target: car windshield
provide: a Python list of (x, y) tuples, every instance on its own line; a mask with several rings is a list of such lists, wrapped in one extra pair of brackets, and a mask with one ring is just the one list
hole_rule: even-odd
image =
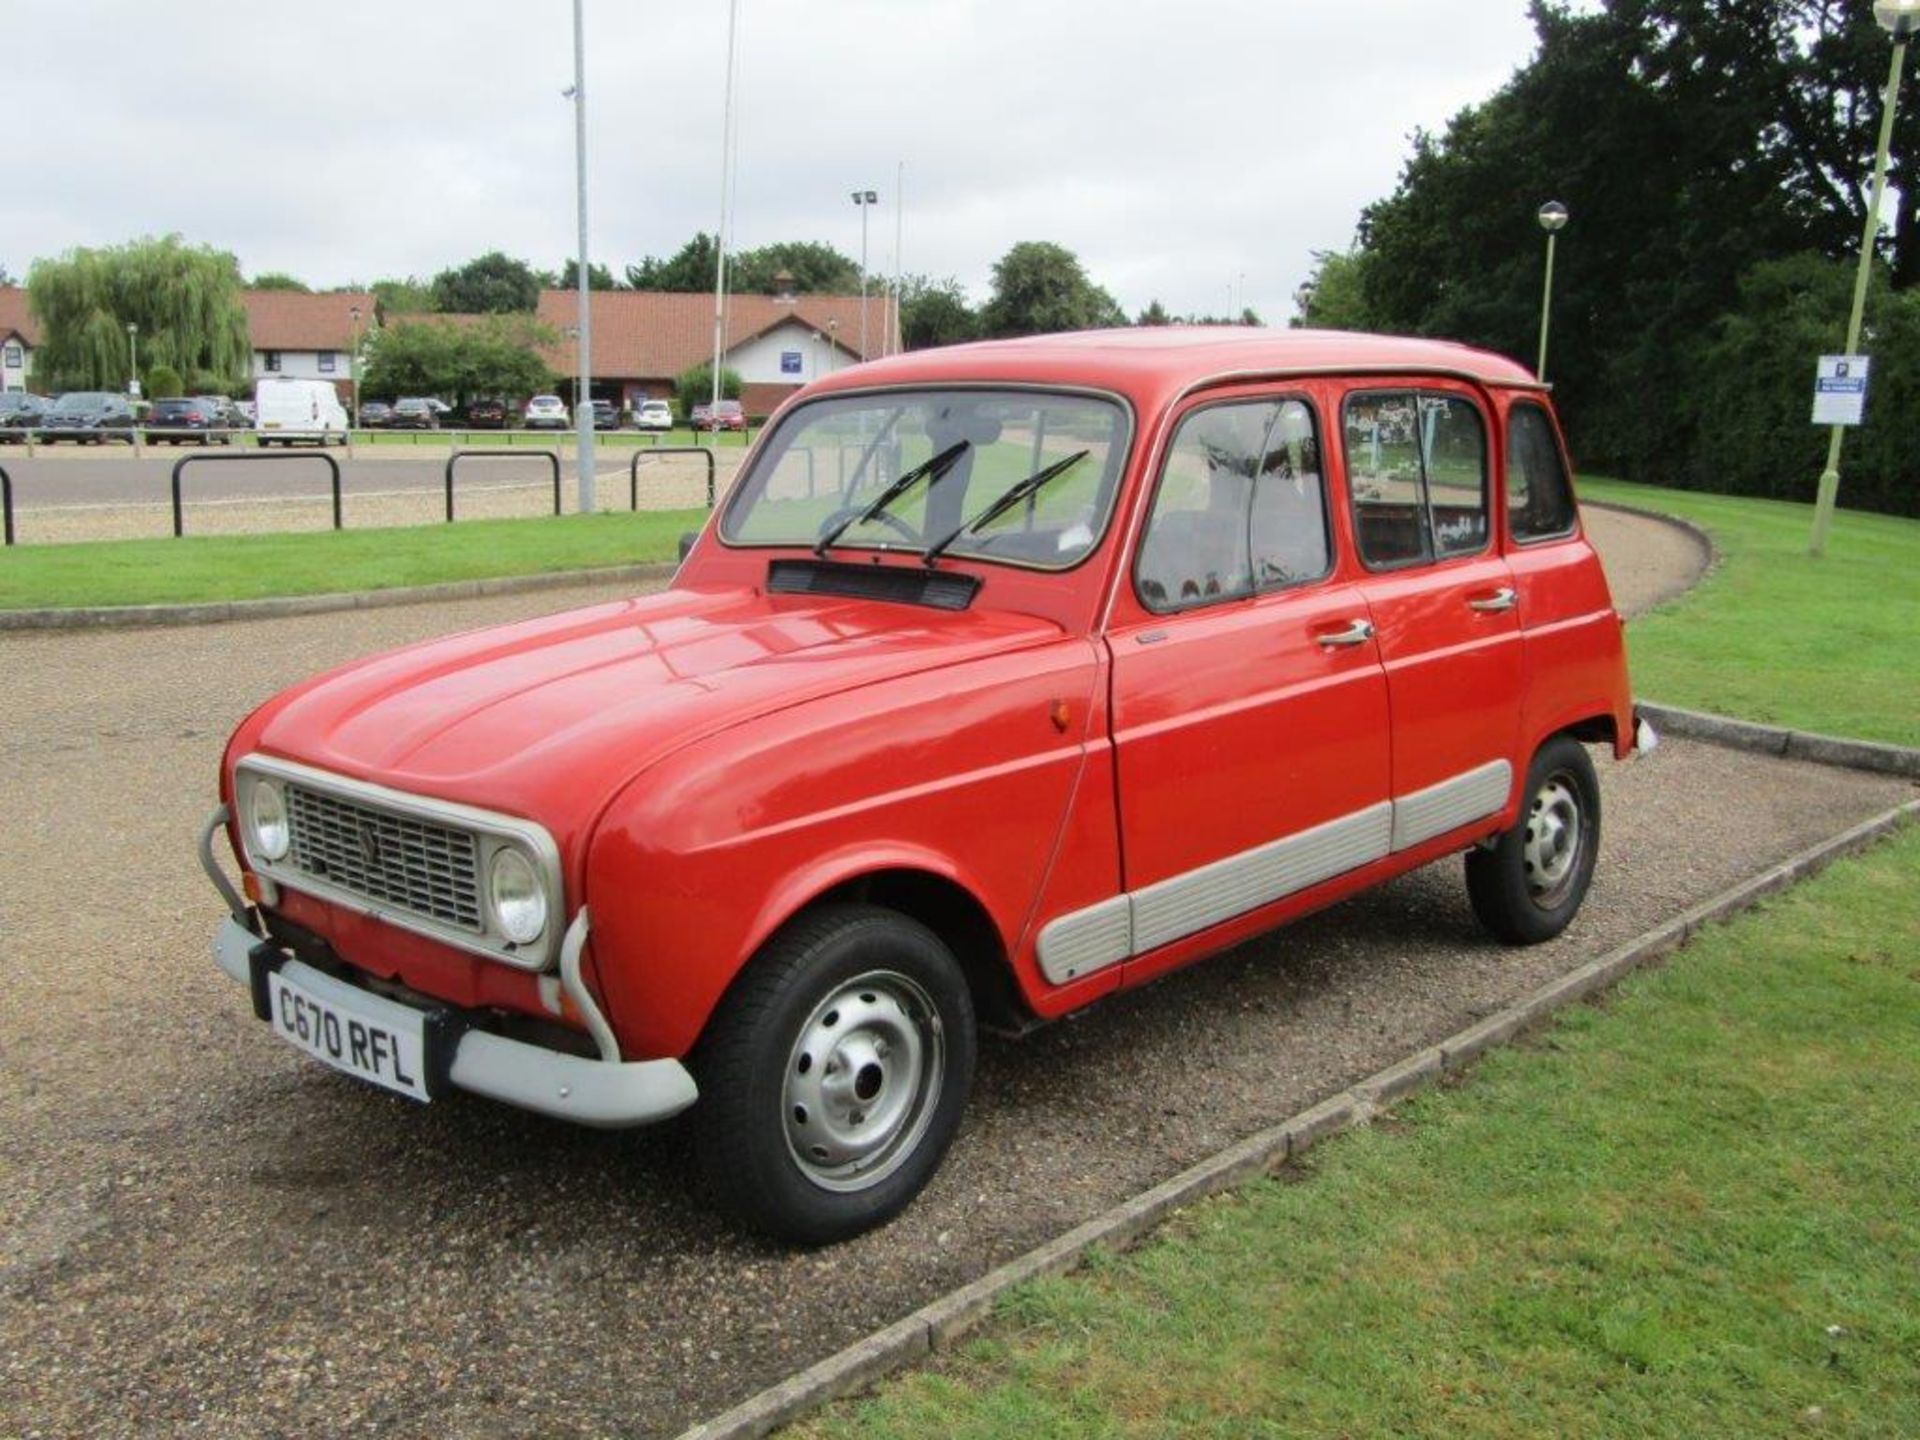
[[(804, 404), (786, 416), (763, 445), (728, 503), (720, 534), (730, 545), (814, 545), (831, 535), (833, 551), (862, 548), (926, 552), (1022, 481), (1083, 451), (1084, 458), (1005, 512), (953, 539), (946, 554), (1049, 569), (1070, 568), (1094, 549), (1111, 513), (1130, 432), (1129, 416), (1115, 401), (1084, 395), (1015, 390), (947, 389), (835, 397)], [(936, 483), (917, 482), (867, 519), (859, 518), (898, 480), (959, 447)]]

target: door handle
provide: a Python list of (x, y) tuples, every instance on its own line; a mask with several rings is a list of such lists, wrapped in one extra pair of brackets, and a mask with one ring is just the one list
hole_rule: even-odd
[(1488, 595), (1470, 597), (1467, 602), (1470, 609), (1483, 613), (1500, 612), (1513, 609), (1517, 604), (1517, 591), (1512, 587), (1502, 587)]
[(1347, 648), (1362, 645), (1373, 639), (1376, 629), (1371, 622), (1364, 619), (1356, 619), (1344, 630), (1322, 633), (1315, 636), (1316, 643), (1324, 648)]

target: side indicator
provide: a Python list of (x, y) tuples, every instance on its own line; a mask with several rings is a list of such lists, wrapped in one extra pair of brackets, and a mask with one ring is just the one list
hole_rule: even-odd
[(1067, 702), (1063, 700), (1055, 700), (1052, 705), (1050, 712), (1050, 718), (1057, 731), (1064, 734), (1068, 730), (1071, 720), (1071, 710)]

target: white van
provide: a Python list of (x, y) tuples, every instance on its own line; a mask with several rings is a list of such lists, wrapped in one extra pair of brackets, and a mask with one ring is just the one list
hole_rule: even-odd
[(275, 442), (290, 446), (297, 442), (310, 442), (318, 445), (347, 444), (348, 416), (333, 385), (329, 382), (288, 377), (264, 377), (257, 382), (255, 429), (261, 447)]

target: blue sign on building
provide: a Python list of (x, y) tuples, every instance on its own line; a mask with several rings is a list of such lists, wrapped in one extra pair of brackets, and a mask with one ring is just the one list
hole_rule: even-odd
[(797, 350), (782, 351), (780, 366), (782, 375), (799, 375), (803, 373), (802, 356), (801, 352)]

